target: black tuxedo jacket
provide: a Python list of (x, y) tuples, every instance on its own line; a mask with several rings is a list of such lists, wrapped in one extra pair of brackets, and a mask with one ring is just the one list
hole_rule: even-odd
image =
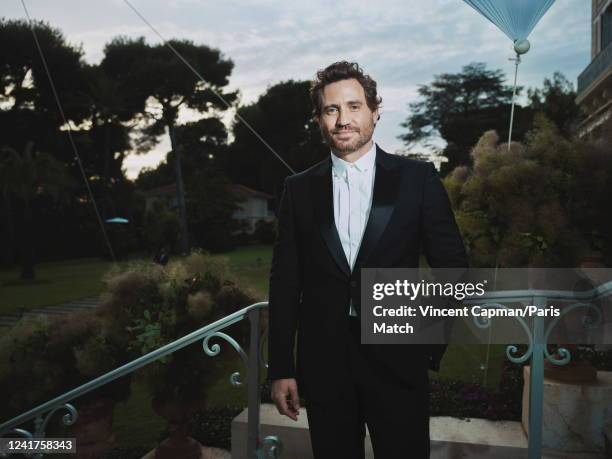
[[(286, 178), (278, 214), (278, 235), (274, 246), (269, 289), (269, 362), (268, 379), (297, 378), (300, 394), (307, 398), (322, 399), (335, 396), (346, 378), (349, 300), (353, 301), (356, 311), (360, 309), (360, 272), (363, 267), (398, 267), (417, 268), (422, 250), (431, 267), (466, 267), (467, 261), (464, 246), (452, 212), (447, 194), (432, 164), (386, 153), (377, 146), (375, 174), (371, 209), (352, 273), (346, 259), (335, 224), (333, 206), (332, 164), (330, 156), (309, 169)], [(427, 383), (427, 368), (436, 369), (446, 346), (387, 345), (362, 345), (363, 351), (380, 364), (381, 371), (388, 371), (407, 383), (416, 385)], [(294, 363), (294, 346), (297, 331), (297, 367)]]

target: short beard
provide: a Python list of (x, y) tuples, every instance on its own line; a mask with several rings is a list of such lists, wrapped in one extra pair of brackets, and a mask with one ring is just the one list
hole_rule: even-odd
[(369, 142), (372, 137), (375, 125), (373, 123), (364, 130), (357, 131), (357, 138), (351, 143), (345, 143), (341, 146), (337, 145), (332, 134), (328, 131), (324, 131), (321, 127), (321, 134), (325, 141), (330, 147), (334, 151), (338, 153), (347, 154), (357, 151)]

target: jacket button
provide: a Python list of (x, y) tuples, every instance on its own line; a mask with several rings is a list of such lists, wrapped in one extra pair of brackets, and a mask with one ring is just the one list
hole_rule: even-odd
[(357, 281), (353, 280), (352, 279), (350, 283), (351, 287), (356, 287), (357, 285)]

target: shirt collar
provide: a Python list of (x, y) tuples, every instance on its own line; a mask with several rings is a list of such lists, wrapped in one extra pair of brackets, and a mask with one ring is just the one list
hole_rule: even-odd
[(330, 152), (332, 164), (332, 170), (336, 176), (343, 177), (348, 167), (352, 165), (358, 170), (362, 172), (372, 170), (375, 164), (376, 150), (376, 143), (372, 141), (372, 145), (366, 154), (353, 163), (347, 161), (338, 157), (332, 152)]

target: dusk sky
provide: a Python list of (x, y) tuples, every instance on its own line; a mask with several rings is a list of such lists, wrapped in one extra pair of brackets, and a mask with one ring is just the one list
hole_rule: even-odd
[[(403, 132), (400, 124), (409, 113), (407, 104), (416, 98), (418, 85), (429, 83), (436, 74), (461, 71), (461, 67), (471, 62), (485, 62), (490, 69), (503, 69), (510, 84), (513, 74), (512, 43), (503, 33), (461, 0), (412, 0), (344, 1), (329, 2), (320, 0), (282, 2), (271, 0), (240, 1), (236, 0), (131, 0), (135, 7), (167, 38), (189, 39), (218, 49), (235, 63), (229, 89), (240, 89), (242, 103), (253, 102), (269, 86), (288, 79), (301, 80), (312, 78), (316, 70), (338, 60), (357, 61), (378, 83), (383, 102), (382, 116), (373, 137), (383, 149), (393, 152), (403, 147), (397, 136)], [(590, 61), (590, 0), (557, 0), (529, 37), (532, 46), (519, 68), (519, 84), (529, 87), (541, 86), (542, 80), (558, 69), (575, 84), (577, 77)], [(144, 36), (149, 43), (158, 43), (160, 38), (121, 0), (80, 1), (72, 0), (25, 0), (32, 18), (44, 20), (63, 31), (69, 42), (83, 47), (86, 61), (93, 63), (101, 61), (104, 44), (117, 35)], [(128, 177), (134, 178), (142, 167), (155, 165), (164, 158), (169, 146), (165, 136), (159, 146), (145, 155), (130, 155), (124, 162)], [(0, 15), (9, 18), (25, 18), (20, 0), (2, 0)]]

